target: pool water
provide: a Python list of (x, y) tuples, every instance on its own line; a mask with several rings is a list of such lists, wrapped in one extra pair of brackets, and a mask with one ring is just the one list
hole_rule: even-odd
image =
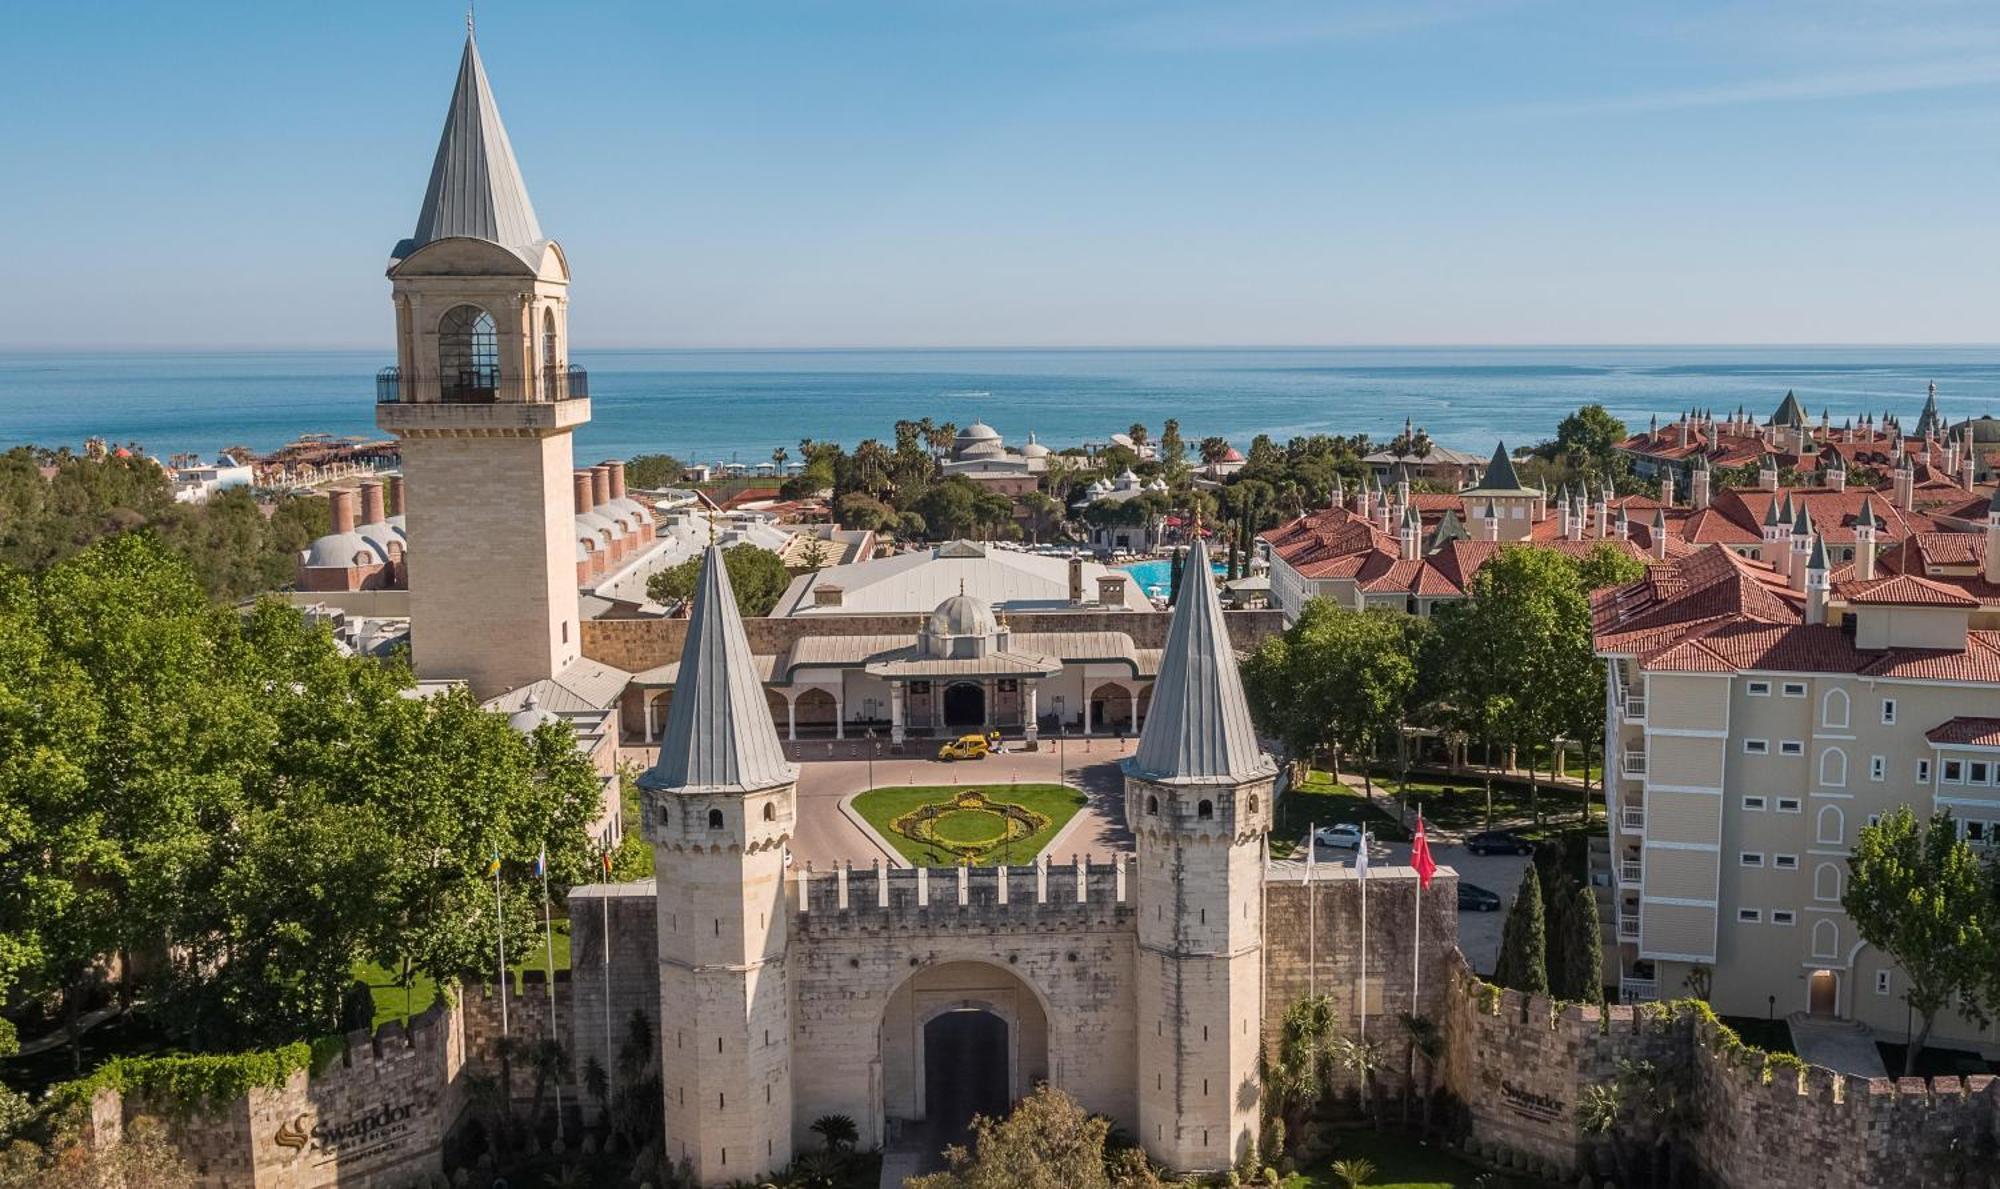
[[(1144, 594), (1164, 596), (1170, 592), (1172, 565), (1171, 559), (1154, 559), (1120, 567), (1131, 576), (1134, 582)], [(1218, 579), (1226, 575), (1226, 566), (1212, 564), (1211, 569)]]

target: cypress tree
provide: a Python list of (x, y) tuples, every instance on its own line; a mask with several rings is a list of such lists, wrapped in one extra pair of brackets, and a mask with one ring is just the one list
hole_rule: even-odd
[(1170, 567), (1169, 602), (1170, 606), (1177, 605), (1184, 575), (1186, 560), (1186, 547), (1177, 547), (1171, 556)]
[(1566, 979), (1570, 964), (1568, 947), (1572, 939), (1569, 922), (1573, 899), (1570, 893), (1571, 882), (1557, 861), (1540, 862), (1546, 852), (1539, 852), (1531, 866), (1538, 872), (1544, 923), (1546, 983), (1552, 996), (1561, 999), (1572, 999)]
[(1494, 979), (1501, 986), (1531, 993), (1547, 994), (1548, 990), (1546, 925), (1539, 878), (1534, 865), (1528, 864), (1514, 903), (1506, 920)]
[(1597, 900), (1589, 886), (1579, 886), (1572, 898), (1565, 925), (1569, 940), (1564, 947), (1563, 998), (1588, 1003), (1601, 1003), (1603, 990), (1601, 939)]

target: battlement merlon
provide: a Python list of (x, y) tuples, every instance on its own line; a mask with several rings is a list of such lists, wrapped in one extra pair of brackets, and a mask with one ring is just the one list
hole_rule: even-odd
[(792, 903), (796, 914), (810, 927), (816, 917), (838, 916), (848, 919), (928, 913), (938, 914), (970, 909), (1037, 911), (1129, 907), (1133, 901), (1126, 868), (1130, 857), (1120, 853), (1109, 862), (1086, 861), (1033, 863), (1018, 866), (889, 868), (878, 865), (858, 868), (848, 863), (824, 872), (809, 867), (793, 873)]

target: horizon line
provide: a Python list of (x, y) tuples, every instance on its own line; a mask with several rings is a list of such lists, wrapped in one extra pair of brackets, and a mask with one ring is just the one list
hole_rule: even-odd
[[(2000, 350), (2000, 341), (1909, 340), (1864, 342), (1799, 340), (1741, 341), (1660, 341), (1495, 342), (1419, 341), (1294, 343), (1102, 344), (880, 345), (868, 344), (813, 345), (807, 344), (684, 345), (601, 344), (573, 347), (573, 353), (644, 352), (698, 354), (739, 353), (892, 353), (915, 354), (987, 353), (1238, 352), (1408, 350), (1848, 350)], [(73, 354), (140, 354), (163, 355), (355, 353), (377, 351), (393, 354), (393, 345), (353, 344), (241, 344), (167, 345), (125, 344), (103, 345), (61, 344), (22, 345), (0, 343), (0, 355)]]

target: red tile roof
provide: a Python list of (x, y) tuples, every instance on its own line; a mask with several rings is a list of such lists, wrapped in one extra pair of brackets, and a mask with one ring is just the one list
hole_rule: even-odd
[(1933, 580), (1907, 574), (1897, 574), (1865, 582), (1854, 583), (1841, 593), (1847, 602), (1857, 605), (1881, 605), (1973, 608), (1979, 605), (1978, 599)]
[(1926, 732), (1926, 737), (1931, 743), (2000, 747), (2000, 718), (1974, 717), (1956, 717)]

